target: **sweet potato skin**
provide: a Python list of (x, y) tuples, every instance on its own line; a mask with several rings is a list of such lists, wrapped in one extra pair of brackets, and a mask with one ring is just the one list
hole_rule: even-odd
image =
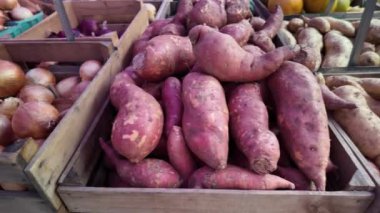
[(274, 99), (276, 107), (278, 123), (285, 146), (292, 158), (300, 169), (308, 178), (314, 182), (318, 190), (323, 191), (326, 185), (326, 170), (328, 162), (330, 149), (330, 141), (327, 116), (320, 88), (315, 78), (309, 70), (303, 65), (293, 62), (288, 62), (283, 63), (279, 70), (268, 78), (268, 85)]
[(188, 15), (191, 11), (193, 7), (193, 3), (192, 0), (179, 0), (178, 3), (176, 14), (173, 20), (174, 23), (180, 23), (185, 26), (187, 18)]
[(348, 21), (331, 17), (323, 17), (330, 23), (331, 29), (331, 30), (335, 30), (340, 32), (345, 36), (350, 37), (354, 37), (355, 35), (355, 29), (352, 23)]
[(301, 60), (294, 60), (304, 65), (310, 69), (312, 71), (317, 71), (319, 68), (322, 62), (322, 58), (321, 51), (323, 47), (323, 37), (316, 29), (308, 27), (300, 30), (297, 34), (297, 42), (299, 45), (308, 47), (307, 55), (305, 59)]
[(232, 92), (229, 99), (228, 104), (230, 115), (230, 127), (232, 136), (239, 149), (247, 158), (250, 164), (250, 168), (257, 174), (265, 174), (270, 173), (277, 169), (277, 163), (280, 157), (280, 150), (279, 143), (275, 135), (269, 130), (268, 115), (267, 109), (261, 97), (260, 88), (258, 84), (243, 84), (236, 87)]
[(277, 175), (295, 184), (295, 190), (311, 190), (311, 181), (301, 172), (298, 169), (289, 167), (278, 167), (278, 168), (275, 173)]
[(300, 18), (292, 18), (289, 22), (287, 26), (287, 28), (290, 32), (295, 33), (299, 30), (297, 29), (303, 28), (305, 24), (304, 20)]
[(182, 129), (181, 127), (177, 126), (173, 126), (170, 132), (167, 143), (167, 147), (168, 151), (169, 161), (180, 175), (186, 184), (187, 179), (191, 176), (190, 175), (196, 170), (196, 164), (183, 136)]
[(197, 25), (201, 25), (205, 24), (208, 26), (212, 27), (219, 28), (227, 24), (227, 14), (225, 10), (225, 0), (200, 0), (195, 3), (195, 4), (193, 8), (188, 15), (187, 26), (188, 26), (188, 30), (192, 28)]
[(265, 20), (259, 17), (252, 17), (250, 21), (250, 23), (252, 27), (255, 31), (260, 31), (263, 27), (265, 23)]
[(253, 32), (253, 30), (251, 26), (247, 20), (243, 20), (237, 23), (227, 25), (221, 28), (220, 31), (221, 32), (225, 34), (227, 34), (233, 37), (236, 41), (241, 46), (245, 45), (248, 41)]
[(250, 5), (249, 0), (226, 0), (226, 6), (227, 22), (230, 23), (236, 23), (248, 18), (252, 16), (252, 14), (250, 10)]
[(159, 81), (164, 79), (172, 75), (185, 71), (195, 63), (195, 59), (193, 54), (192, 47), (191, 43), (188, 37), (184, 37), (173, 35), (160, 35), (150, 40), (144, 50), (136, 55), (133, 59), (132, 66), (138, 76), (145, 80), (152, 81)]
[(157, 145), (161, 136), (163, 129), (163, 113), (159, 103), (150, 95), (135, 85), (130, 83), (125, 82), (120, 84), (116, 87), (112, 88), (110, 96), (111, 96), (111, 100), (115, 100), (119, 99), (117, 102), (119, 111), (113, 125), (111, 139), (113, 146), (119, 154), (125, 157), (134, 163), (139, 162), (152, 152)]
[(323, 69), (324, 68), (339, 67), (347, 67), (349, 62), (349, 60), (353, 46), (352, 42), (346, 37), (344, 36), (340, 33), (338, 31), (332, 30), (325, 35), (324, 39), (325, 51), (325, 55), (322, 64)]
[(329, 89), (326, 85), (322, 84), (320, 84), (320, 86), (323, 98), (326, 108), (326, 109), (331, 110), (335, 110), (347, 108), (345, 109), (353, 109), (357, 107), (355, 103), (348, 101), (345, 100), (336, 95), (331, 91)]
[(300, 50), (299, 46), (292, 47), (286, 46), (278, 48), (275, 50), (266, 54), (257, 57), (241, 48), (237, 42), (230, 36), (226, 35), (206, 26), (197, 26), (190, 31), (189, 36), (194, 46), (193, 50), (198, 64), (203, 70), (204, 72), (213, 76), (222, 81), (245, 82), (260, 80), (265, 78), (278, 69), (284, 61), (293, 58)]
[(191, 72), (183, 79), (182, 95), (184, 107), (184, 111), (182, 121), (183, 132), (188, 146), (193, 153), (200, 159), (209, 166), (215, 169), (224, 169), (227, 163), (228, 151), (228, 139), (229, 141), (228, 124), (229, 118), (227, 105), (223, 89), (218, 80), (211, 76), (195, 72)]
[(224, 189), (233, 189), (256, 190), (263, 190), (286, 189), (293, 189), (295, 188), (294, 184), (277, 176), (268, 174), (266, 175), (257, 175), (245, 169), (240, 168), (236, 166), (231, 165), (227, 165), (226, 169), (220, 170), (214, 170), (208, 167), (203, 167), (195, 171), (189, 180), (189, 187), (194, 188), (201, 188)]
[(165, 114), (165, 124), (164, 128), (166, 136), (168, 137), (170, 132), (172, 131), (172, 127), (176, 125), (176, 126), (180, 126), (182, 121), (183, 107), (181, 93), (182, 87), (181, 83), (177, 78), (173, 77), (168, 77), (165, 81), (163, 85), (162, 92), (163, 106)]
[(323, 17), (315, 17), (311, 19), (307, 22), (308, 27), (311, 27), (316, 29), (321, 33), (323, 34), (328, 32), (332, 29), (331, 28), (330, 22)]

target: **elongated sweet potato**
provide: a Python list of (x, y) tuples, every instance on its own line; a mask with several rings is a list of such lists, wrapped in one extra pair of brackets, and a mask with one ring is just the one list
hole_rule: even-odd
[(379, 66), (380, 64), (380, 57), (376, 52), (372, 51), (367, 51), (361, 54), (360, 53), (358, 64), (362, 66)]
[[(334, 111), (334, 118), (342, 127), (347, 133), (355, 144), (364, 155), (375, 162), (380, 163), (380, 118), (373, 113), (368, 106), (365, 97), (361, 95), (361, 91), (357, 88), (350, 85), (346, 85), (337, 88), (332, 91), (340, 97), (346, 100), (354, 102), (358, 105), (358, 108), (352, 109), (345, 109)], [(377, 166), (380, 166), (378, 163)]]
[(324, 68), (343, 67), (347, 67), (348, 65), (352, 49), (353, 49), (353, 45), (351, 41), (340, 33), (338, 31), (332, 30), (325, 35), (324, 39), (325, 51), (325, 55), (322, 63), (322, 67)]
[[(367, 34), (366, 41), (372, 43), (376, 45), (379, 45), (380, 43), (380, 20), (378, 19), (372, 19), (370, 25), (370, 27)], [(352, 23), (354, 26), (356, 30), (358, 30), (360, 22), (361, 21), (356, 21)]]
[(353, 109), (357, 107), (355, 103), (348, 101), (345, 100), (336, 95), (325, 85), (324, 84), (320, 84), (320, 86), (323, 97), (324, 102), (327, 110), (349, 109)]
[(312, 184), (310, 180), (301, 172), (298, 169), (289, 167), (278, 167), (278, 168), (275, 173), (277, 175), (295, 184), (295, 190), (311, 190), (312, 188)]
[(181, 127), (175, 126), (173, 126), (169, 135), (167, 143), (168, 154), (170, 163), (171, 163), (176, 170), (180, 175), (184, 181), (186, 183), (191, 174), (196, 170), (196, 164), (189, 149), (186, 144), (185, 139), (184, 139)]
[(208, 167), (203, 167), (195, 171), (190, 178), (189, 183), (189, 187), (194, 188), (202, 188), (225, 189), (234, 189), (257, 190), (263, 190), (286, 189), (293, 189), (295, 188), (294, 184), (288, 181), (277, 176), (268, 174), (264, 175), (258, 175), (251, 172), (245, 169), (240, 168), (232, 165), (228, 165), (225, 169), (221, 170), (214, 170)]
[(188, 15), (187, 25), (188, 29), (189, 30), (195, 26), (198, 25), (202, 25), (204, 24), (208, 26), (218, 28), (222, 27), (227, 24), (227, 14), (225, 10), (225, 0), (201, 0), (197, 1), (192, 9)]
[(162, 92), (163, 106), (165, 114), (165, 123), (164, 130), (167, 137), (168, 137), (170, 132), (172, 131), (172, 127), (176, 125), (176, 126), (180, 126), (182, 121), (183, 107), (181, 93), (181, 83), (177, 78), (173, 77), (168, 77), (165, 81), (163, 85)]
[(116, 118), (113, 124), (111, 140), (113, 146), (120, 155), (122, 155), (134, 163), (138, 162), (145, 158), (157, 146), (163, 130), (163, 113), (159, 103), (150, 95), (137, 86), (127, 82), (122, 82), (124, 83), (113, 84), (111, 88), (110, 97), (112, 102), (119, 110)]
[(195, 63), (195, 59), (193, 53), (191, 43), (188, 37), (184, 37), (172, 35), (162, 35), (152, 38), (148, 43), (145, 49), (136, 55), (133, 59), (132, 63), (132, 67), (136, 72), (137, 75), (143, 79), (150, 81), (158, 81), (162, 80), (171, 75), (185, 71), (189, 68)]
[(260, 17), (253, 17), (250, 19), (250, 23), (252, 27), (254, 30), (255, 31), (260, 31), (263, 27), (265, 23), (265, 20)]
[(119, 157), (115, 151), (101, 139), (100, 144), (103, 150), (108, 157), (115, 166), (117, 172), (119, 176), (123, 181), (127, 183), (132, 187), (160, 188), (172, 188), (179, 187), (181, 181), (180, 177), (173, 167), (165, 161), (157, 159), (146, 159), (136, 164), (130, 162)]
[(293, 18), (289, 21), (289, 25), (288, 23), (287, 28), (290, 32), (295, 33), (301, 28), (303, 28), (305, 25), (305, 23), (303, 19), (299, 18), (295, 17), (297, 18)]
[(227, 163), (228, 149), (228, 142), (229, 138), (228, 129), (228, 110), (223, 89), (218, 80), (211, 76), (195, 72), (191, 72), (183, 79), (182, 94), (184, 109), (182, 124), (183, 132), (188, 146), (193, 153), (200, 159), (209, 166), (215, 169), (224, 169)]
[(226, 35), (206, 26), (197, 26), (190, 31), (189, 36), (194, 45), (193, 49), (198, 65), (207, 73), (223, 81), (246, 82), (260, 80), (265, 78), (277, 70), (285, 60), (292, 59), (300, 50), (299, 46), (292, 47), (288, 46), (280, 47), (269, 53), (256, 57), (250, 53), (241, 48), (237, 42), (230, 36)]
[(193, 1), (191, 0), (179, 0), (178, 3), (176, 10), (176, 14), (174, 17), (173, 22), (176, 23), (180, 23), (185, 26), (188, 15), (191, 11), (193, 7)]
[(328, 164), (330, 148), (330, 140), (328, 126), (327, 114), (325, 109), (321, 91), (316, 79), (306, 67), (296, 62), (285, 62), (278, 70), (268, 78), (268, 85), (274, 99), (276, 107), (278, 123), (285, 146), (292, 158), (299, 168), (308, 178), (314, 182), (318, 190), (323, 191), (326, 186), (326, 169)]
[(239, 149), (247, 158), (250, 164), (250, 169), (251, 169), (258, 174), (267, 174), (272, 172), (277, 169), (277, 163), (280, 157), (280, 150), (279, 143), (275, 135), (269, 130), (268, 115), (267, 109), (261, 97), (260, 88), (258, 84), (243, 84), (238, 86), (233, 90), (229, 99), (228, 104), (230, 115), (230, 127), (232, 136)]
[(308, 28), (309, 27), (311, 27), (317, 29), (320, 33), (324, 34), (330, 31), (331, 29), (331, 27), (330, 22), (323, 17), (314, 17), (307, 21)]
[(310, 69), (311, 71), (315, 71), (318, 70), (322, 62), (322, 58), (321, 51), (323, 47), (323, 37), (316, 29), (308, 27), (300, 30), (297, 35), (297, 42), (299, 45), (309, 47), (309, 48), (306, 53), (307, 53), (305, 58), (299, 60), (295, 59), (297, 60), (293, 60), (304, 65)]
[(225, 9), (227, 14), (227, 22), (230, 23), (236, 23), (249, 18), (253, 15), (252, 14), (250, 10), (250, 4), (249, 0), (226, 0), (226, 5)]
[(182, 24), (178, 23), (171, 23), (165, 26), (160, 30), (159, 35), (172, 35), (185, 36), (187, 33), (185, 28)]
[(348, 21), (331, 17), (322, 17), (324, 18), (330, 23), (331, 29), (331, 30), (335, 30), (340, 32), (345, 36), (350, 37), (354, 37), (355, 35), (355, 29), (352, 23)]
[(250, 24), (247, 20), (243, 20), (241, 21), (233, 24), (229, 24), (220, 29), (220, 32), (227, 34), (233, 37), (236, 41), (241, 46), (245, 45), (248, 41), (253, 32), (253, 30)]
[(281, 28), (278, 32), (278, 36), (281, 40), (284, 45), (291, 45), (293, 46), (297, 44), (297, 42), (295, 38), (292, 33), (290, 33), (287, 29), (283, 28)]

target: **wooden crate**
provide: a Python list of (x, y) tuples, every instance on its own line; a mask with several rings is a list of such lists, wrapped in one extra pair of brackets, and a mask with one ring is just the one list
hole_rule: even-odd
[[(335, 187), (334, 191), (319, 192), (313, 191), (296, 191), (280, 190), (276, 191), (246, 190), (178, 189), (118, 188), (110, 188), (104, 187), (105, 171), (102, 165), (102, 159), (98, 139), (102, 138), (109, 139), (113, 120), (116, 112), (109, 103), (104, 103), (102, 112), (92, 124), (59, 180), (58, 192), (69, 210), (73, 212), (237, 212), (295, 212), (299, 213), (306, 212), (345, 212), (364, 212), (368, 207), (374, 198), (374, 185), (347, 145), (342, 140), (334, 126), (330, 126), (332, 142), (331, 151), (331, 159), (339, 168), (339, 172), (334, 175), (328, 177), (328, 187), (331, 189)], [(333, 181), (335, 185), (331, 185)]]
[[(75, 103), (46, 140), (42, 147), (35, 153), (25, 154), (21, 149), (11, 154), (0, 154), (0, 182), (13, 180), (11, 182), (26, 183), (30, 186), (30, 191), (26, 192), (1, 192), (0, 196), (8, 199), (0, 199), (0, 209), (6, 212), (42, 212), (41, 204), (45, 206), (45, 209), (56, 210), (62, 208), (62, 203), (56, 191), (57, 181), (67, 163), (78, 146), (84, 134), (91, 124), (98, 113), (108, 94), (109, 87), (114, 76), (124, 68), (126, 59), (129, 60), (129, 50), (132, 44), (142, 33), (148, 25), (148, 12), (143, 8), (138, 13), (123, 36), (125, 41), (120, 44), (118, 51), (111, 52), (107, 55), (102, 55), (102, 49), (110, 47), (101, 43), (92, 41), (87, 41), (83, 43), (73, 45), (65, 46), (65, 44), (58, 45), (60, 49), (66, 47), (65, 52), (61, 51), (61, 58), (59, 53), (53, 54), (39, 54), (37, 50), (47, 50), (51, 48), (51, 44), (42, 42), (35, 42), (33, 46), (29, 46), (30, 44), (10, 42), (0, 45), (0, 58), (10, 60), (24, 64), (24, 62), (57, 61), (64, 62), (83, 62), (83, 60), (92, 59), (94, 53), (100, 54), (104, 57), (101, 61), (105, 62), (101, 70), (93, 80), (87, 89)], [(83, 44), (85, 47), (93, 45), (92, 51), (83, 51)], [(68, 52), (74, 54), (67, 56)], [(23, 50), (33, 49), (27, 52)]]
[[(123, 34), (140, 9), (140, 2), (135, 0), (103, 0), (97, 1), (76, 0), (72, 1), (65, 1), (64, 5), (71, 27), (73, 28), (77, 27), (81, 20), (88, 18), (93, 18), (99, 22), (107, 20), (110, 29), (118, 32), (118, 33), (114, 33), (109, 37), (89, 37), (75, 38), (75, 43), (86, 41), (94, 41), (110, 43), (115, 47), (118, 47), (120, 42), (123, 42), (119, 38), (118, 34)], [(63, 30), (58, 14), (55, 12), (39, 23), (13, 40), (21, 41), (57, 41), (66, 43), (70, 43), (64, 38), (46, 38), (52, 32), (58, 32)], [(153, 4), (157, 9), (156, 19), (165, 17), (170, 8), (169, 7), (171, 0), (149, 0), (144, 2)], [(9, 39), (0, 40), (0, 41), (8, 43)]]

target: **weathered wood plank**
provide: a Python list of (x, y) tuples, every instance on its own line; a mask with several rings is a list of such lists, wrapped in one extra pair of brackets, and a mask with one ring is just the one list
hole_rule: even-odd
[(29, 191), (21, 192), (1, 191), (0, 189), (0, 208), (1, 212), (8, 213), (19, 213), (23, 212), (32, 213), (49, 213), (49, 212), (53, 213), (55, 211), (49, 207), (48, 203), (41, 198), (38, 194), (37, 192)]

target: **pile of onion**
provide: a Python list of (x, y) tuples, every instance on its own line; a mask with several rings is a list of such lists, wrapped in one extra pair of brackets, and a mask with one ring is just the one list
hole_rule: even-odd
[(52, 86), (56, 84), (56, 80), (54, 75), (49, 70), (42, 68), (36, 68), (29, 70), (26, 74), (27, 84), (37, 84), (42, 85), (48, 87), (48, 86)]
[(26, 81), (24, 72), (23, 71), (19, 66), (11, 62), (3, 60), (0, 60), (0, 98), (3, 98), (16, 95), (19, 91), (25, 84)]
[(81, 65), (79, 70), (80, 76), (83, 82), (84, 81), (91, 81), (96, 75), (100, 70), (101, 68), (101, 64), (99, 61), (93, 60), (90, 60), (86, 61)]
[(13, 116), (12, 121), (12, 128), (16, 136), (22, 138), (31, 137), (34, 139), (41, 139), (46, 138), (49, 134), (54, 128), (57, 122), (59, 116), (59, 112), (56, 108), (49, 104), (44, 102), (29, 102), (22, 105), (18, 108)]
[(64, 79), (57, 83), (56, 88), (60, 96), (65, 97), (69, 97), (71, 93), (71, 92), (76, 85), (79, 84), (80, 80), (79, 77), (75, 76), (73, 76)]
[(23, 102), (18, 98), (12, 97), (10, 97), (3, 100), (0, 100), (0, 114), (2, 114), (6, 116), (10, 119), (11, 119), (14, 113), (17, 109)]
[(52, 91), (45, 87), (41, 85), (36, 85), (27, 85), (21, 89), (20, 93), (19, 94), (19, 98), (24, 102), (40, 101), (41, 102), (51, 103), (54, 101), (55, 97)]
[(8, 118), (7, 116), (0, 114), (0, 145), (2, 146), (6, 146), (12, 143), (14, 138), (14, 135), (12, 129), (11, 122)]
[(76, 85), (71, 92), (69, 99), (73, 100), (74, 101), (78, 99), (83, 92), (84, 92), (91, 82), (89, 81), (82, 81), (82, 82)]

